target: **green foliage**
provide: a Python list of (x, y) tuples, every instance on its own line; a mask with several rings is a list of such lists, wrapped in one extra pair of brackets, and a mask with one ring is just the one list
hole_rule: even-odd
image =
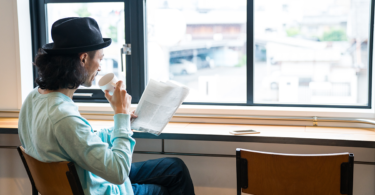
[(341, 29), (332, 29), (329, 31), (324, 32), (323, 37), (322, 35), (321, 41), (346, 41), (347, 39), (345, 30)]
[(80, 16), (78, 17), (87, 17), (91, 16), (91, 13), (88, 11), (87, 6), (86, 4), (82, 4), (84, 5), (76, 11), (74, 12)]
[(286, 29), (287, 36), (289, 37), (293, 37), (300, 34), (300, 29), (296, 27), (293, 27)]
[(117, 27), (116, 27), (112, 25), (110, 25), (107, 31), (107, 36), (111, 38), (113, 42), (117, 42)]
[(245, 55), (243, 55), (240, 59), (238, 64), (235, 65), (235, 67), (239, 67), (246, 66), (247, 60), (247, 56)]

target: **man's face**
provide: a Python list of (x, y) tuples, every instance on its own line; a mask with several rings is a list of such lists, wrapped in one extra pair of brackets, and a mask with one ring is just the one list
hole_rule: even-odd
[(92, 83), (99, 71), (101, 70), (100, 63), (104, 56), (103, 51), (103, 49), (99, 49), (101, 50), (97, 50), (94, 57), (92, 58), (87, 54), (89, 53), (84, 53), (80, 55), (81, 62), (83, 62), (85, 68), (88, 74), (86, 80), (82, 85), (86, 87), (91, 87), (92, 85)]

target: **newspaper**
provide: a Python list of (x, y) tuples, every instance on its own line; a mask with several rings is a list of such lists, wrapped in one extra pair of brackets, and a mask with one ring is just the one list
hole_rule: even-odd
[(159, 135), (168, 123), (173, 116), (176, 111), (188, 94), (189, 90), (186, 86), (170, 81), (165, 82), (157, 81), (151, 79), (148, 84), (142, 96), (135, 112), (138, 117), (132, 120), (131, 127), (133, 130), (137, 130), (150, 133), (155, 135)]

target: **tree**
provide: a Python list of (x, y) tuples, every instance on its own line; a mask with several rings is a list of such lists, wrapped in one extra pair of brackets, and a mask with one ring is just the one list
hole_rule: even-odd
[(291, 27), (291, 28), (286, 29), (287, 36), (289, 37), (293, 37), (300, 34), (300, 32), (299, 28), (295, 27)]
[(107, 36), (111, 38), (113, 42), (117, 42), (117, 27), (116, 27), (112, 25), (110, 25), (107, 31)]
[(324, 32), (323, 37), (322, 35), (321, 41), (345, 41), (347, 40), (346, 33), (343, 29), (332, 29), (332, 30)]
[(87, 8), (87, 4), (83, 4), (81, 8), (80, 8), (76, 11), (74, 12), (80, 16), (78, 17), (87, 17), (91, 16), (91, 14), (88, 10)]
[(239, 60), (238, 64), (235, 65), (235, 67), (241, 67), (246, 65), (247, 61), (247, 56), (246, 55), (242, 55)]

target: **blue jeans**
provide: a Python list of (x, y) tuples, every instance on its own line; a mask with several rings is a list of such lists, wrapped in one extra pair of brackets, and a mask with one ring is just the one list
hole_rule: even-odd
[(135, 195), (194, 195), (194, 187), (187, 167), (181, 159), (177, 158), (161, 158), (157, 159), (134, 163), (132, 163), (131, 169), (129, 177), (132, 184), (133, 190)]

